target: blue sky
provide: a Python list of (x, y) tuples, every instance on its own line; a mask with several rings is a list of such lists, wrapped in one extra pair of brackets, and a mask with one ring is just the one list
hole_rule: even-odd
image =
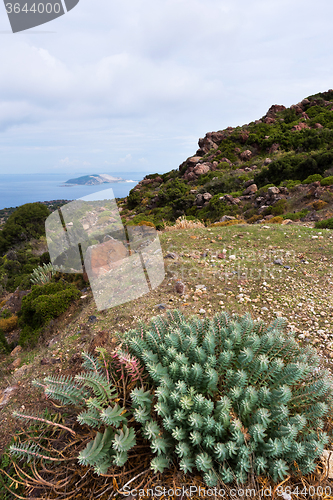
[(333, 4), (327, 1), (291, 0), (132, 0), (112, 1), (80, 0), (79, 4), (67, 14), (49, 23), (25, 32), (12, 34), (4, 5), (0, 6), (0, 173), (15, 173), (64, 172), (69, 177), (77, 173), (108, 173), (124, 171), (165, 172), (174, 168), (196, 152), (198, 139), (207, 132), (248, 123), (263, 116), (272, 104), (291, 105), (314, 93), (333, 88), (333, 40), (332, 33)]

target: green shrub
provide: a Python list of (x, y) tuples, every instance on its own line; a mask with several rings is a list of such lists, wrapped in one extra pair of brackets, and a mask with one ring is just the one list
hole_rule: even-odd
[(2, 330), (0, 327), (0, 354), (8, 354), (10, 351), (10, 347), (4, 334), (3, 328)]
[(40, 203), (29, 203), (19, 207), (10, 215), (3, 228), (0, 235), (0, 253), (4, 253), (9, 248), (15, 244), (26, 241), (32, 238), (38, 238), (43, 235), (45, 235), (45, 221), (50, 213), (47, 207)]
[(271, 213), (276, 216), (281, 215), (285, 212), (287, 206), (287, 202), (286, 199), (281, 199), (277, 201), (272, 207)]
[(319, 182), (321, 182), (321, 186), (329, 186), (333, 184), (333, 176), (329, 176), (325, 178), (324, 178)]
[(290, 180), (284, 185), (286, 186), (288, 190), (293, 190), (297, 185), (301, 184), (301, 181), (299, 180)]
[(300, 211), (295, 213), (293, 212), (289, 212), (285, 214), (283, 214), (283, 219), (288, 219), (295, 220), (300, 219), (306, 216), (306, 215), (311, 211), (307, 209), (303, 209)]
[(315, 225), (316, 228), (324, 229), (325, 228), (329, 229), (333, 229), (333, 218), (328, 218), (330, 219), (326, 219), (319, 221), (316, 222)]
[(165, 317), (154, 318), (149, 327), (143, 324), (125, 334), (123, 347), (127, 345), (130, 353), (140, 359), (149, 374), (157, 400), (151, 412), (147, 397), (137, 392), (131, 395), (137, 409), (134, 418), (144, 426), (144, 435), (150, 440), (152, 451), (157, 455), (150, 464), (154, 472), (162, 472), (175, 458), (184, 474), (197, 468), (208, 486), (216, 485), (217, 481), (245, 483), (252, 472), (272, 477), (276, 483), (298, 468), (303, 475), (315, 471), (316, 463), (330, 439), (324, 430), (324, 417), (329, 416), (333, 402), (333, 380), (328, 370), (319, 369), (320, 359), (312, 347), (300, 347), (292, 331), (286, 332), (287, 320), (279, 317), (267, 328), (261, 320), (253, 321), (250, 315), (240, 316), (223, 313), (216, 315), (212, 320), (186, 319), (180, 312), (172, 311)]
[(309, 176), (304, 180), (303, 179), (302, 184), (309, 184), (317, 181), (321, 181), (322, 180), (322, 176), (319, 174), (313, 174)]
[(48, 283), (42, 286), (34, 285), (31, 292), (22, 299), (22, 307), (19, 316), (19, 325), (22, 329), (20, 334), (19, 343), (23, 347), (30, 343), (34, 344), (38, 338), (39, 333), (42, 327), (52, 319), (57, 317), (68, 309), (70, 303), (80, 297), (81, 292), (73, 285), (60, 281), (56, 283)]

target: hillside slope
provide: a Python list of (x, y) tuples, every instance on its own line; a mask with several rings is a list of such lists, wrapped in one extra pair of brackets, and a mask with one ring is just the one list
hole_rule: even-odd
[(133, 188), (128, 197), (121, 201), (122, 214), (127, 222), (136, 223), (145, 220), (152, 222), (159, 228), (163, 228), (163, 221), (173, 221), (180, 216), (194, 217), (213, 224), (224, 216), (245, 218), (250, 224), (279, 214), (288, 219), (295, 212), (293, 219), (315, 220), (324, 219), (332, 215), (333, 187), (333, 89), (304, 99), (299, 103), (288, 108), (282, 105), (273, 105), (261, 119), (235, 128), (229, 127), (221, 131), (207, 133), (204, 138), (199, 138), (199, 148), (194, 155), (188, 158), (175, 170), (161, 175), (155, 174), (148, 175)]

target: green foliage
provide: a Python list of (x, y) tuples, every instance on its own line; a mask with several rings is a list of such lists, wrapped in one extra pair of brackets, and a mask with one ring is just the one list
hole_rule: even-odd
[[(77, 417), (77, 421), (82, 425), (87, 425), (93, 428), (104, 428), (101, 432), (97, 431), (95, 436), (78, 455), (78, 462), (82, 465), (91, 466), (98, 475), (107, 473), (108, 468), (114, 465), (121, 467), (125, 464), (128, 458), (127, 452), (136, 445), (136, 435), (133, 427), (128, 427), (128, 422), (126, 410), (113, 402), (118, 396), (114, 386), (110, 385), (110, 375), (109, 368), (105, 365), (104, 352), (97, 358), (86, 352), (81, 354), (84, 359), (83, 367), (87, 370), (73, 377), (55, 376), (45, 377), (43, 383), (34, 380), (33, 385), (43, 388), (47, 397), (57, 400), (62, 404), (72, 405), (78, 408), (80, 412)], [(35, 459), (39, 459), (48, 454), (35, 443), (27, 442), (11, 448), (11, 452), (22, 459), (29, 460), (35, 453)], [(20, 417), (15, 411), (13, 416)], [(24, 418), (30, 418), (24, 414)], [(114, 370), (114, 365), (110, 368)], [(50, 457), (51, 461), (55, 459)]]
[(295, 179), (305, 180), (309, 175), (318, 174), (322, 175), (326, 169), (330, 167), (333, 161), (333, 153), (330, 151), (323, 152), (313, 153), (309, 155), (297, 154), (293, 156), (286, 157), (280, 160), (276, 160), (270, 163), (268, 167), (264, 167), (261, 171), (254, 176), (254, 181), (259, 187), (269, 183), (277, 185), (286, 179)]
[(0, 234), (0, 254), (4, 254), (6, 250), (15, 244), (29, 240), (32, 238), (38, 238), (43, 235), (45, 235), (45, 221), (50, 213), (47, 207), (40, 203), (28, 203), (17, 208), (9, 217)]
[(0, 329), (0, 354), (8, 354), (10, 351), (11, 350), (6, 338), (2, 329)]
[(276, 216), (281, 215), (284, 213), (287, 207), (287, 203), (286, 199), (281, 199), (277, 201), (272, 207), (271, 213)]
[(129, 194), (127, 198), (127, 205), (129, 209), (133, 209), (140, 204), (142, 197), (142, 196), (139, 191), (134, 191), (134, 189), (132, 189)]
[(290, 212), (283, 214), (283, 219), (287, 219), (296, 220), (300, 219), (306, 216), (310, 211), (307, 209), (302, 209), (301, 211), (293, 213), (294, 212)]
[(309, 176), (304, 180), (303, 180), (302, 184), (309, 184), (317, 181), (321, 181), (322, 179), (322, 175), (318, 174), (313, 174)]
[(333, 176), (328, 176), (328, 177), (321, 179), (321, 186), (329, 186), (333, 184)]
[(329, 229), (333, 229), (333, 218), (329, 218), (327, 219), (326, 219), (319, 221), (316, 222), (315, 225), (316, 228), (325, 229), (325, 228)]
[(19, 344), (23, 346), (36, 342), (40, 329), (50, 320), (57, 317), (68, 309), (71, 302), (79, 298), (81, 294), (74, 285), (59, 281), (58, 283), (48, 283), (42, 286), (34, 285), (30, 294), (26, 295), (22, 300), (22, 306), (19, 318), (19, 324), (22, 328), (20, 335)]
[(268, 327), (261, 321), (253, 321), (250, 315), (240, 316), (220, 313), (211, 320), (187, 319), (178, 311), (172, 311), (165, 317), (154, 318), (149, 326), (143, 324), (125, 334), (124, 344), (144, 365), (155, 389), (156, 402), (152, 403), (150, 395), (137, 389), (132, 392), (133, 404), (145, 411), (135, 413), (135, 418), (145, 426), (145, 436), (150, 440), (152, 452), (157, 455), (151, 463), (152, 470), (162, 472), (174, 458), (178, 459), (180, 467), (185, 473), (195, 468), (204, 474), (203, 478), (208, 486), (215, 486), (219, 478), (226, 482), (245, 482), (252, 469), (259, 474), (270, 475), (274, 481), (283, 480), (291, 471), (295, 471), (295, 460), (303, 475), (313, 471), (315, 462), (328, 442), (328, 435), (323, 431), (324, 419), (333, 405), (333, 382), (328, 370), (319, 369), (320, 359), (313, 348), (299, 346), (292, 332), (286, 332), (286, 319), (278, 318)]

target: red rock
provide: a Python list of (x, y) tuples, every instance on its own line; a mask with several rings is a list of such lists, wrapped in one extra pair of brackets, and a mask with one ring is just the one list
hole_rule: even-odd
[(314, 126), (315, 129), (320, 129), (324, 128), (320, 123), (316, 123)]

